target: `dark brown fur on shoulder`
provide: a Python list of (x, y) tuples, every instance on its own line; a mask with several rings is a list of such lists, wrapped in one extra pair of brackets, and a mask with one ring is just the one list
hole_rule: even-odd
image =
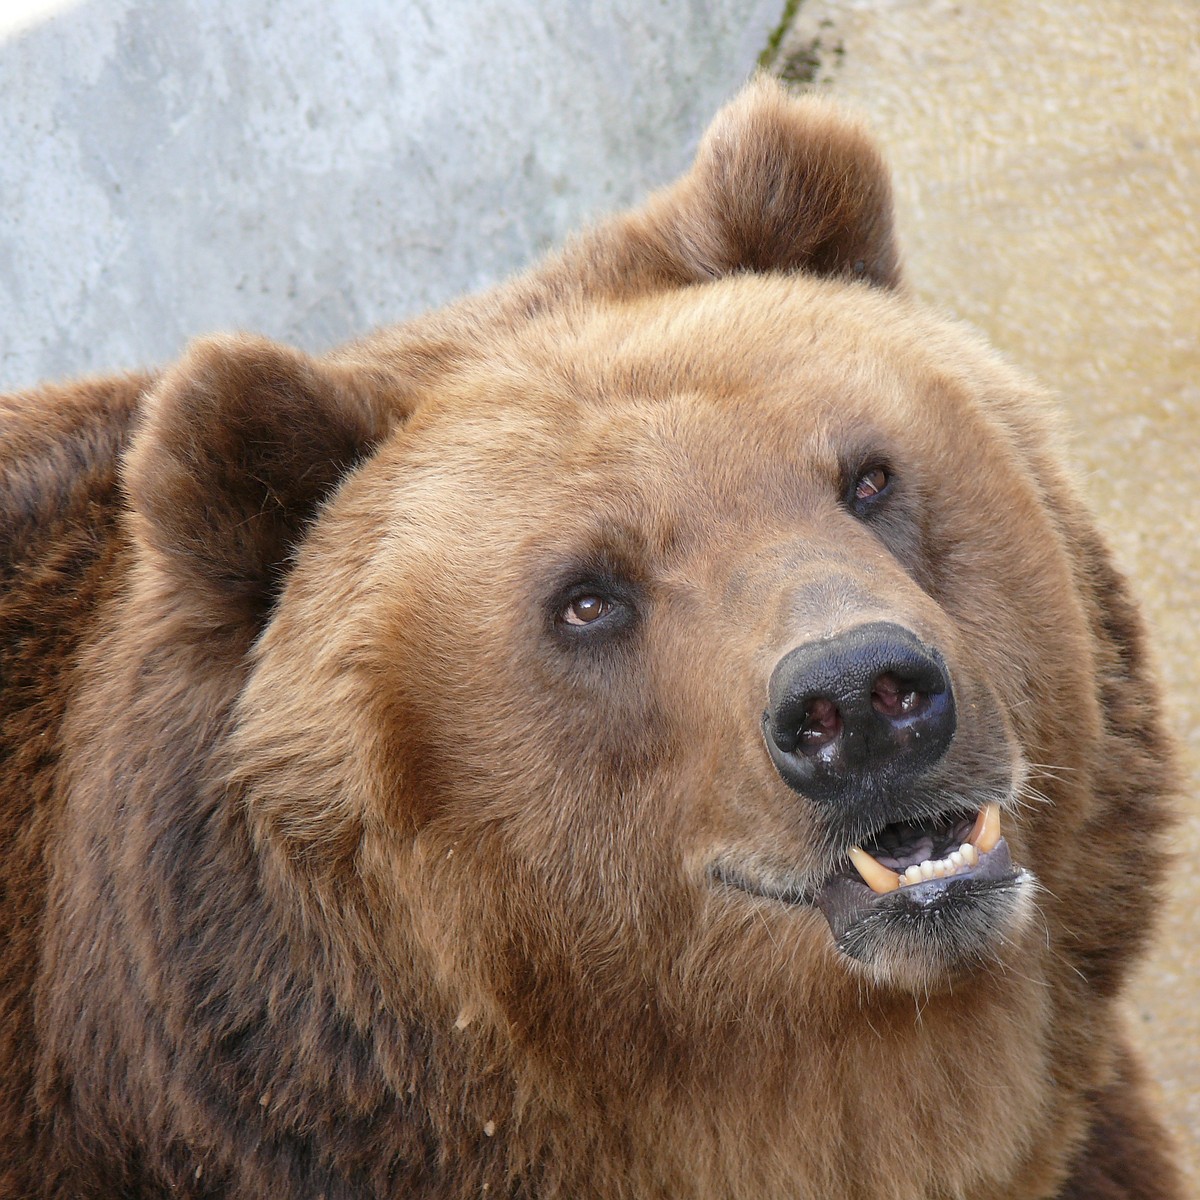
[(758, 80), (716, 118), (688, 175), (504, 286), (317, 358), (246, 336), (201, 340), (165, 373), (0, 398), (0, 1198), (355, 1198), (893, 1200), (1174, 1200), (1182, 1194), (1116, 1007), (1157, 905), (1171, 765), (1136, 611), (1067, 475), (1043, 393), (969, 334), (916, 305), (900, 281), (887, 174), (868, 135), (829, 106)]
[(0, 1196), (38, 1195), (41, 1167), (34, 1145), (39, 1123), (31, 1098), (37, 1044), (32, 1005), (45, 925), (48, 853), (62, 819), (64, 798), (60, 773), (63, 720), (76, 681), (75, 664), (113, 582), (120, 557), (118, 464), (128, 442), (139, 396), (151, 381), (144, 376), (43, 389), (20, 398), (0, 398), (0, 758), (0, 946), (4, 946), (0, 978)]

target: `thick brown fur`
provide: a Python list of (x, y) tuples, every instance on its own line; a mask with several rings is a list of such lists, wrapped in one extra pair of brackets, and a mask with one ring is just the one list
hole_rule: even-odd
[[(316, 359), (249, 337), (204, 340), (161, 376), (86, 383), (0, 400), (0, 923), (0, 1197), (750, 1198), (1032, 1200), (1058, 1196), (1169, 1200), (1181, 1191), (1121, 1029), (1117, 1001), (1158, 902), (1170, 762), (1136, 612), (1075, 491), (1042, 394), (971, 335), (925, 311), (902, 290), (884, 165), (864, 132), (831, 109), (758, 81), (719, 116), (686, 177), (502, 288)], [(819, 807), (782, 783), (759, 729), (770, 668), (789, 648), (861, 621), (903, 620), (941, 648), (954, 672), (961, 722), (938, 779), (965, 794), (1005, 779), (1004, 834), (1030, 881), (1021, 907), (953, 971), (928, 958), (853, 961), (811, 904), (771, 898), (771, 891), (821, 878), (832, 866)], [(883, 459), (901, 484), (870, 521), (847, 510), (846, 475)], [(607, 590), (621, 619), (600, 636), (563, 623), (573, 599)]]

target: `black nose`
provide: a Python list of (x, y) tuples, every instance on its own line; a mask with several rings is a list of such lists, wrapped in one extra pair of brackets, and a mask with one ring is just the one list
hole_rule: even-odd
[(876, 791), (891, 791), (910, 783), (942, 757), (955, 734), (956, 718), (952, 686), (939, 655), (922, 644), (912, 632), (892, 623), (875, 623), (854, 628), (833, 638), (796, 647), (778, 662), (769, 681), (769, 706), (763, 719), (769, 753), (785, 782), (815, 801), (838, 805)]

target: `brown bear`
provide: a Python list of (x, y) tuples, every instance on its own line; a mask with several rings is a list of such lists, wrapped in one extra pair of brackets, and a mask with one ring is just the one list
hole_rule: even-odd
[(868, 136), (825, 104), (758, 80), (716, 118), (687, 176), (502, 288), (317, 358), (247, 336), (202, 340), (165, 373), (50, 388), (0, 401), (0, 843), (3, 847), (0, 1196), (53, 1197), (893, 1200), (1174, 1197), (1181, 1191), (1120, 1025), (1119, 994), (1155, 911), (1172, 770), (1136, 612), (1072, 484), (1044, 394), (969, 332), (926, 311), (901, 284), (886, 172)]

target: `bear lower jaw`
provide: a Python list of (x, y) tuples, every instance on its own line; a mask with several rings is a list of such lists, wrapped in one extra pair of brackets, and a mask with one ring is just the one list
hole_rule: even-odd
[[(711, 879), (757, 898), (791, 906), (817, 907), (826, 918), (838, 950), (881, 981), (918, 980), (927, 985), (932, 977), (957, 974), (995, 958), (1027, 907), (1036, 881), (1031, 873), (1014, 865), (1008, 843), (1000, 834), (1000, 806), (986, 803), (974, 820), (948, 818), (926, 830), (907, 825), (890, 826), (871, 841), (871, 851), (850, 846), (845, 863), (816, 887), (798, 884), (770, 885), (749, 878), (725, 864), (713, 866)], [(944, 843), (937, 859), (919, 851)]]
[(827, 919), (837, 948), (855, 960), (871, 962), (885, 951), (890, 958), (905, 946), (915, 955), (951, 967), (957, 961), (978, 961), (988, 956), (989, 947), (1009, 929), (1020, 903), (1020, 893), (1034, 882), (1031, 874), (1014, 866), (1007, 841), (1000, 837), (991, 850), (980, 854), (976, 863), (944, 876), (928, 878), (883, 893), (873, 890), (853, 871), (833, 875), (817, 890), (813, 901)]
[(855, 845), (848, 850), (849, 864), (833, 874), (818, 889), (813, 900), (827, 920), (839, 951), (886, 976), (930, 975), (952, 973), (991, 958), (1018, 919), (1032, 876), (1014, 866), (1007, 841), (1001, 835), (1001, 806), (994, 801), (983, 804), (968, 827), (969, 819), (949, 817), (926, 825), (903, 823), (886, 827), (871, 842), (869, 851)]

